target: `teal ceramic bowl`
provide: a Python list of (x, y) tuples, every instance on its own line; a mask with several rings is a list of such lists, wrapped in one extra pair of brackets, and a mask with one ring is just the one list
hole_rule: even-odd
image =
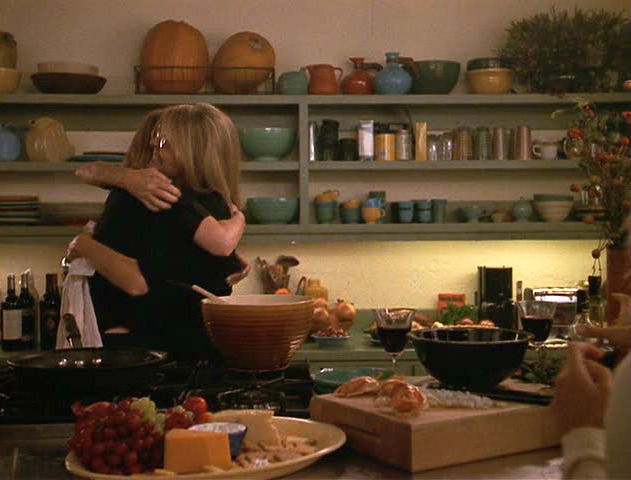
[(369, 376), (381, 380), (387, 379), (393, 372), (381, 368), (369, 367), (338, 367), (336, 368), (325, 368), (312, 375), (314, 383), (314, 391), (318, 394), (326, 394), (331, 393), (337, 388), (351, 379), (363, 376)]
[(537, 202), (541, 202), (552, 201), (556, 202), (561, 201), (574, 201), (574, 197), (572, 195), (558, 194), (533, 194), (533, 200)]
[(292, 222), (298, 214), (298, 199), (294, 198), (280, 197), (276, 198), (264, 197), (253, 197), (246, 200), (246, 206), (248, 218), (257, 223), (262, 224), (286, 224)]
[(416, 61), (415, 64), (418, 70), (418, 75), (413, 75), (413, 81), (411, 93), (418, 94), (448, 94), (455, 86), (458, 80), (460, 72), (460, 63), (455, 61), (443, 60), (426, 60), (422, 61)]
[(228, 433), (229, 439), (230, 452), (232, 458), (236, 457), (241, 451), (243, 439), (244, 439), (247, 432), (247, 426), (239, 423), (227, 422), (212, 422), (193, 425), (187, 429), (197, 431), (211, 432)]
[(261, 162), (269, 162), (278, 161), (283, 157), (289, 154), (294, 147), (296, 139), (296, 128), (267, 127), (251, 127), (249, 128), (239, 128), (239, 134), (242, 148), (250, 160)]

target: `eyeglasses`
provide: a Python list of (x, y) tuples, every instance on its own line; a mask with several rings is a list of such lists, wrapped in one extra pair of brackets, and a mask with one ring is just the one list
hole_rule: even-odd
[(152, 135), (152, 137), (150, 143), (151, 146), (160, 150), (167, 146), (167, 139), (158, 131), (160, 130), (156, 130)]

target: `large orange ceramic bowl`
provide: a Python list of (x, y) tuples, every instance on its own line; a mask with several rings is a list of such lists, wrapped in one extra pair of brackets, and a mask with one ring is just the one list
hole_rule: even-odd
[(294, 354), (307, 338), (314, 309), (313, 299), (306, 296), (262, 294), (258, 295), (238, 295), (219, 297), (227, 303), (213, 303), (207, 299), (202, 300), (202, 313), (207, 332), (212, 337), (217, 348), (231, 369), (251, 371), (273, 371), (285, 369)]

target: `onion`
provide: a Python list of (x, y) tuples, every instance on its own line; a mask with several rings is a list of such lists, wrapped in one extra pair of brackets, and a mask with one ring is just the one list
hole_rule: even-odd
[(329, 313), (327, 309), (322, 307), (314, 308), (314, 314), (311, 323), (311, 333), (317, 332), (317, 331), (325, 329), (330, 326), (330, 317)]
[(338, 300), (338, 301), (334, 308), (334, 314), (340, 323), (350, 322), (353, 321), (356, 315), (356, 310), (355, 305), (351, 303), (344, 300)]
[(314, 299), (314, 308), (323, 308), (328, 309), (328, 300), (322, 297), (318, 297)]

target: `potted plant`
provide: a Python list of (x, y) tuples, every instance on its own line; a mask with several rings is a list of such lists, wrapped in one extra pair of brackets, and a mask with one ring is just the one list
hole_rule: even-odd
[(586, 212), (601, 212), (596, 214), (588, 213), (581, 219), (588, 223), (594, 223), (598, 221), (601, 227), (601, 237), (597, 247), (590, 252), (594, 260), (592, 276), (600, 276), (600, 258), (603, 251), (607, 253), (607, 317), (609, 321), (616, 320), (618, 313), (618, 305), (612, 301), (616, 293), (631, 295), (631, 256), (627, 246), (629, 231), (628, 219), (631, 208), (631, 147), (631, 111), (597, 110), (595, 106), (585, 101), (580, 101), (572, 110), (575, 116), (568, 131), (568, 137), (582, 145), (582, 154), (579, 159), (579, 167), (585, 178), (583, 184), (572, 184), (570, 190), (581, 193), (581, 207), (587, 207)]
[(624, 53), (625, 46), (629, 44), (629, 23), (622, 13), (576, 9), (573, 14), (552, 8), (549, 13), (540, 13), (533, 16), (511, 22), (506, 29), (506, 37), (503, 43), (496, 51), (499, 56), (511, 63), (519, 80), (526, 85), (531, 92), (549, 93), (609, 91), (618, 81), (617, 76), (622, 77), (630, 71), (628, 65), (631, 60)]

